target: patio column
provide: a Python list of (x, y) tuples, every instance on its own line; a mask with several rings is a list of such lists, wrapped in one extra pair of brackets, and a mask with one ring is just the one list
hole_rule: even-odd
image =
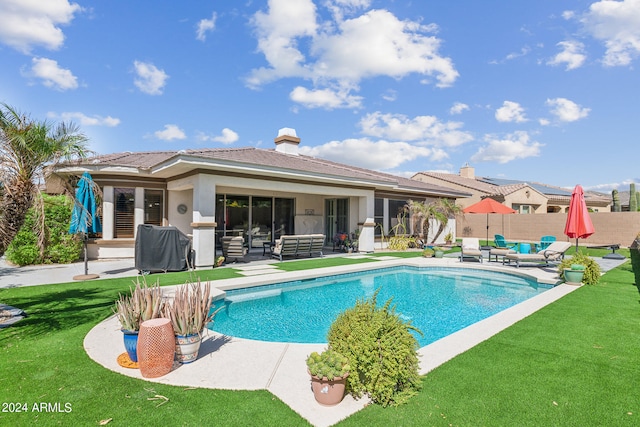
[(365, 197), (360, 197), (359, 204), (359, 217), (363, 219), (361, 223), (361, 230), (359, 238), (358, 247), (359, 252), (374, 252), (375, 232), (375, 222), (374, 218), (375, 208), (375, 195), (372, 193)]
[(204, 267), (213, 266), (215, 259), (215, 196), (216, 192), (215, 177), (211, 175), (199, 174), (193, 182), (193, 210), (191, 227), (193, 228), (193, 248), (195, 251), (195, 267)]
[(114, 186), (103, 186), (103, 210), (102, 223), (103, 229), (102, 234), (102, 238), (106, 240), (112, 240), (114, 237)]

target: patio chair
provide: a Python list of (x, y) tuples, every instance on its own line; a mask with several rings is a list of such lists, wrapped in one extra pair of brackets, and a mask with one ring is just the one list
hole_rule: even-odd
[(532, 254), (514, 253), (509, 253), (504, 256), (503, 262), (511, 263), (511, 261), (515, 261), (517, 269), (520, 267), (520, 262), (533, 262), (540, 263), (544, 262), (544, 266), (549, 266), (549, 263), (553, 261), (558, 261), (564, 258), (564, 253), (573, 245), (569, 242), (559, 242), (557, 241), (550, 244), (547, 248)]
[(554, 236), (549, 235), (547, 236), (542, 236), (539, 243), (536, 245), (538, 251), (541, 250), (548, 248), (548, 246), (552, 243), (556, 241), (556, 237)]
[(496, 248), (503, 249), (508, 249), (513, 250), (518, 244), (518, 242), (507, 242), (504, 236), (499, 234), (495, 234), (494, 237), (494, 243)]
[(465, 258), (477, 258), (479, 262), (483, 262), (483, 257), (478, 238), (462, 238), (460, 257), (460, 261), (463, 262)]
[(244, 238), (241, 236), (226, 236), (221, 238), (223, 255), (225, 258), (225, 263), (238, 262), (247, 262), (245, 256), (247, 252), (244, 243)]

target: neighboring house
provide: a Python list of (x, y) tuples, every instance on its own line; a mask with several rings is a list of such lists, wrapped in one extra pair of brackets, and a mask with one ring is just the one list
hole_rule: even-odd
[(221, 237), (227, 235), (242, 235), (250, 249), (262, 252), (263, 247), (284, 234), (324, 233), (330, 246), (336, 234), (359, 231), (360, 235), (359, 250), (373, 252), (375, 235), (382, 228), (388, 233), (397, 215), (409, 199), (422, 201), (470, 196), (467, 192), (302, 155), (298, 151), (299, 140), (294, 129), (284, 128), (275, 139), (275, 149), (241, 148), (208, 148), (176, 151), (128, 152), (96, 156), (79, 162), (63, 164), (55, 172), (63, 177), (72, 178), (88, 171), (103, 191), (102, 219), (103, 233), (90, 244), (90, 257), (98, 258), (133, 257), (136, 230), (139, 224), (171, 225), (192, 236), (196, 266), (212, 266)]
[[(486, 197), (490, 197), (523, 214), (534, 213), (538, 214), (543, 213), (568, 212), (572, 189), (565, 189), (535, 182), (527, 182), (475, 176), (475, 171), (473, 167), (466, 165), (460, 169), (460, 175), (435, 172), (418, 172), (411, 178), (429, 184), (447, 187), (453, 190), (471, 193), (471, 197), (457, 201), (463, 208), (475, 203)], [(603, 194), (592, 192), (585, 192), (585, 200), (589, 209), (595, 212), (611, 212), (611, 197)]]

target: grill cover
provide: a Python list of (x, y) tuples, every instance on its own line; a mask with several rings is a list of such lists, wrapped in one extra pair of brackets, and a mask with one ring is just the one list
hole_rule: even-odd
[(135, 268), (139, 270), (143, 274), (155, 272), (180, 271), (187, 269), (190, 263), (191, 249), (191, 239), (174, 226), (157, 226), (145, 224), (138, 225), (135, 243)]

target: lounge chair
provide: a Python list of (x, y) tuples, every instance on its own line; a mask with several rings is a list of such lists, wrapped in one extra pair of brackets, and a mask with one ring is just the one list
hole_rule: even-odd
[(479, 262), (482, 262), (483, 257), (478, 238), (462, 238), (460, 257), (460, 261), (463, 262), (465, 258), (477, 258)]
[(489, 262), (493, 261), (492, 260), (492, 257), (495, 257), (495, 261), (498, 262), (500, 256), (502, 259), (508, 254), (516, 253), (518, 252), (514, 249), (506, 248), (499, 248), (495, 247), (497, 248), (491, 248), (489, 252)]
[(509, 253), (504, 256), (503, 261), (509, 263), (512, 261), (516, 261), (516, 267), (520, 267), (520, 262), (535, 262), (539, 263), (544, 262), (544, 266), (549, 266), (549, 262), (563, 259), (565, 252), (573, 245), (569, 242), (561, 242), (557, 241), (550, 244), (547, 248), (532, 254), (513, 253)]

